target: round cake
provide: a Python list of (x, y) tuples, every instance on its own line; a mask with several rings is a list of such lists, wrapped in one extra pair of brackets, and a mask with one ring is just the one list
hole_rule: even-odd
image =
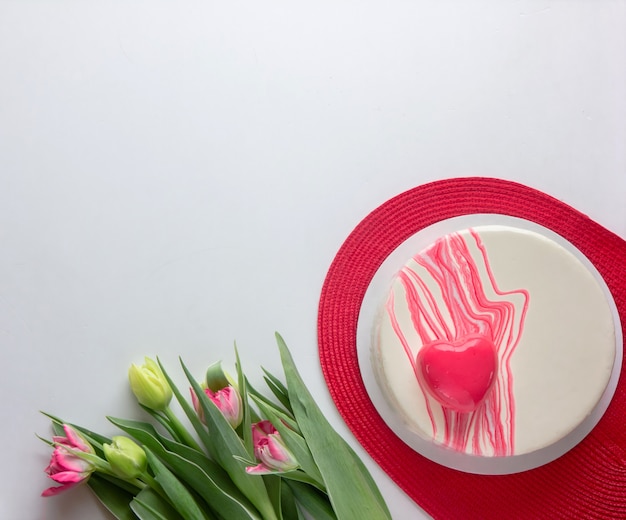
[(443, 449), (470, 456), (494, 458), (531, 454), (553, 445), (575, 432), (596, 410), (605, 395), (616, 364), (616, 324), (610, 296), (596, 274), (568, 248), (539, 232), (507, 225), (480, 225), (440, 236), (408, 260), (393, 279), (377, 317), (372, 345), (373, 371), (381, 391), (393, 413), (400, 417), (410, 434)]

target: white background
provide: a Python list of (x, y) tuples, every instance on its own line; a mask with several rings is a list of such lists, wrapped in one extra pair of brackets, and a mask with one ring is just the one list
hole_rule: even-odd
[(0, 324), (3, 469), (0, 484), (0, 518), (13, 520), (105, 518), (84, 488), (49, 500), (38, 496), (49, 483), (43, 472), (50, 451), (34, 434), (50, 435), (48, 423), (37, 411), (45, 410), (107, 434), (116, 433), (103, 416), (140, 417), (126, 384), (127, 367), (147, 355), (158, 355), (175, 373), (178, 354), (202, 376), (206, 365), (221, 358), (232, 368), (232, 341), (236, 340), (251, 380), (260, 381), (258, 366), (280, 371), (272, 333), (278, 329), (290, 345), (307, 384), (333, 424), (365, 458), (388, 501), (395, 520), (422, 518), (422, 513), (358, 447), (330, 401), (317, 359), (316, 326), (318, 297), (327, 269), (346, 236), (369, 212), (394, 195), (430, 180), (480, 174), (523, 182), (567, 202), (621, 236), (626, 238), (626, 3), (622, 1), (276, 1), (0, 1)]

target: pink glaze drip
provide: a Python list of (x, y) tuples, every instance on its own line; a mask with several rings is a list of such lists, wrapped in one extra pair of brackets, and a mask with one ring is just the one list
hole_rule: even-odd
[[(475, 230), (469, 230), (476, 247), (475, 260), (465, 239), (459, 234), (448, 235), (414, 258), (415, 262), (425, 270), (437, 287), (436, 291), (431, 290), (417, 271), (405, 265), (398, 276), (404, 290), (413, 330), (403, 331), (396, 315), (394, 298), (391, 292), (386, 306), (393, 330), (401, 343), (423, 392), (434, 438), (438, 436), (437, 417), (443, 417), (442, 443), (456, 450), (477, 454), (510, 455), (514, 453), (515, 407), (510, 359), (521, 335), (530, 296), (526, 290), (502, 291), (498, 288), (483, 244)], [(406, 333), (418, 336), (422, 347), (415, 356)], [(522, 299), (520, 312), (513, 302)], [(495, 295), (491, 300), (486, 293), (486, 287)]]

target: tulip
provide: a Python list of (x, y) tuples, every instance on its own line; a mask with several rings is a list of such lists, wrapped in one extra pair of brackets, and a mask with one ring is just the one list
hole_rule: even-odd
[(138, 366), (134, 364), (130, 367), (128, 376), (131, 388), (139, 403), (148, 408), (155, 411), (164, 411), (168, 406), (172, 398), (172, 391), (159, 366), (154, 360), (146, 357), (144, 365)]
[(94, 463), (86, 458), (81, 457), (81, 453), (93, 456), (95, 452), (92, 446), (74, 429), (68, 425), (63, 425), (63, 427), (66, 437), (57, 436), (53, 437), (55, 447), (49, 464), (45, 471), (52, 480), (62, 485), (60, 486), (54, 486), (47, 489), (42, 493), (42, 496), (52, 496), (72, 488), (86, 481), (90, 476), (92, 472), (96, 469)]
[(262, 474), (291, 471), (298, 468), (299, 464), (282, 440), (280, 435), (270, 421), (265, 420), (252, 425), (252, 431), (254, 451), (256, 458), (261, 462), (256, 466), (246, 468), (246, 472), (252, 474)]
[[(243, 410), (241, 397), (238, 391), (232, 386), (229, 385), (215, 392), (208, 388), (203, 389), (208, 398), (216, 405), (228, 422), (233, 428), (237, 428), (240, 424), (243, 418)], [(202, 422), (206, 424), (203, 410), (195, 393), (192, 388), (191, 392), (192, 402), (198, 416)]]
[(104, 444), (103, 447), (104, 454), (111, 467), (111, 470), (119, 477), (130, 480), (138, 477), (145, 472), (147, 465), (147, 459), (145, 451), (132, 440), (123, 436), (113, 436), (111, 444)]

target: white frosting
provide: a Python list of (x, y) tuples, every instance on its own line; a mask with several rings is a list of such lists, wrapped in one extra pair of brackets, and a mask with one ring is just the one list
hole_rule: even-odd
[[(512, 330), (521, 327), (521, 333), (510, 360), (513, 421), (505, 417), (509, 406), (502, 406), (500, 421), (512, 429), (512, 455), (530, 454), (557, 443), (583, 425), (605, 396), (616, 362), (616, 334), (615, 313), (605, 287), (585, 263), (561, 244), (542, 233), (506, 225), (482, 225), (473, 227), (484, 246), (493, 277), (500, 292), (526, 290), (530, 296), (525, 320), (520, 320), (525, 300), (520, 294), (503, 297), (515, 305), (515, 321)], [(407, 303), (405, 288), (397, 277), (392, 281), (393, 305), (398, 322), (395, 331), (387, 308), (380, 310), (376, 320), (372, 354), (374, 373), (391, 410), (400, 417), (409, 432), (424, 441), (440, 447), (445, 444), (445, 411), (418, 382), (412, 364), (398, 336), (398, 326), (407, 340), (414, 360), (423, 345), (412, 320)], [(453, 326), (439, 287), (427, 270), (410, 260), (406, 265), (415, 272), (432, 292), (448, 326)], [(488, 299), (499, 299), (491, 288), (478, 245), (466, 229), (459, 234), (464, 238), (479, 270)], [(484, 443), (477, 453), (470, 443), (462, 449), (466, 455), (494, 456), (494, 447)], [(503, 369), (497, 377), (505, 377)]]

